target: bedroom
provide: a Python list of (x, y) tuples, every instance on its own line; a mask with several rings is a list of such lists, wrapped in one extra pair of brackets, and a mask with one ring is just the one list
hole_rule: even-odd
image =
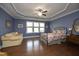
[(53, 55), (51, 56), (55, 55), (59, 56), (62, 55), (66, 56), (71, 55), (69, 56), (74, 55), (79, 55), (79, 45), (78, 47), (79, 41), (79, 35), (78, 37), (79, 33), (79, 4), (77, 3), (39, 3), (35, 4), (31, 3), (0, 3), (0, 50), (3, 54), (6, 53), (6, 54), (12, 56), (10, 55), (15, 56), (40, 56), (44, 55), (42, 56), (50, 55), (48, 56)]

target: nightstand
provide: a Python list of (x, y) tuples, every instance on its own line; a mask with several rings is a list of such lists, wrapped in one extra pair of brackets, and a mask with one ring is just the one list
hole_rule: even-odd
[(79, 44), (79, 35), (71, 34), (72, 35), (68, 35), (66, 39), (68, 42), (73, 42), (71, 43)]

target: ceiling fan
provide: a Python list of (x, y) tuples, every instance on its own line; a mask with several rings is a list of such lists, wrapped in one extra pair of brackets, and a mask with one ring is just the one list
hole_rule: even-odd
[(44, 10), (40, 8), (38, 9), (36, 9), (38, 16), (43, 16), (41, 15), (46, 16), (46, 13), (49, 11), (45, 10)]

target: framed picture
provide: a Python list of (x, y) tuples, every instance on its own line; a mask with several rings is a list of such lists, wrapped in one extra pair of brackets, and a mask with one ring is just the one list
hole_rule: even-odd
[(77, 19), (74, 21), (74, 25), (73, 28), (74, 26), (74, 31), (77, 32), (79, 32), (79, 19)]
[(23, 28), (23, 24), (18, 24), (18, 28)]
[(6, 20), (5, 23), (6, 28), (11, 28), (12, 24), (11, 20)]

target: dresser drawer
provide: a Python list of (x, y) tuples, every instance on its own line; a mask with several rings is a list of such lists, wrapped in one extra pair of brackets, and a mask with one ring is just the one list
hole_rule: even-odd
[(78, 44), (79, 44), (79, 35), (69, 35), (71, 36), (67, 36), (67, 41), (72, 42)]

